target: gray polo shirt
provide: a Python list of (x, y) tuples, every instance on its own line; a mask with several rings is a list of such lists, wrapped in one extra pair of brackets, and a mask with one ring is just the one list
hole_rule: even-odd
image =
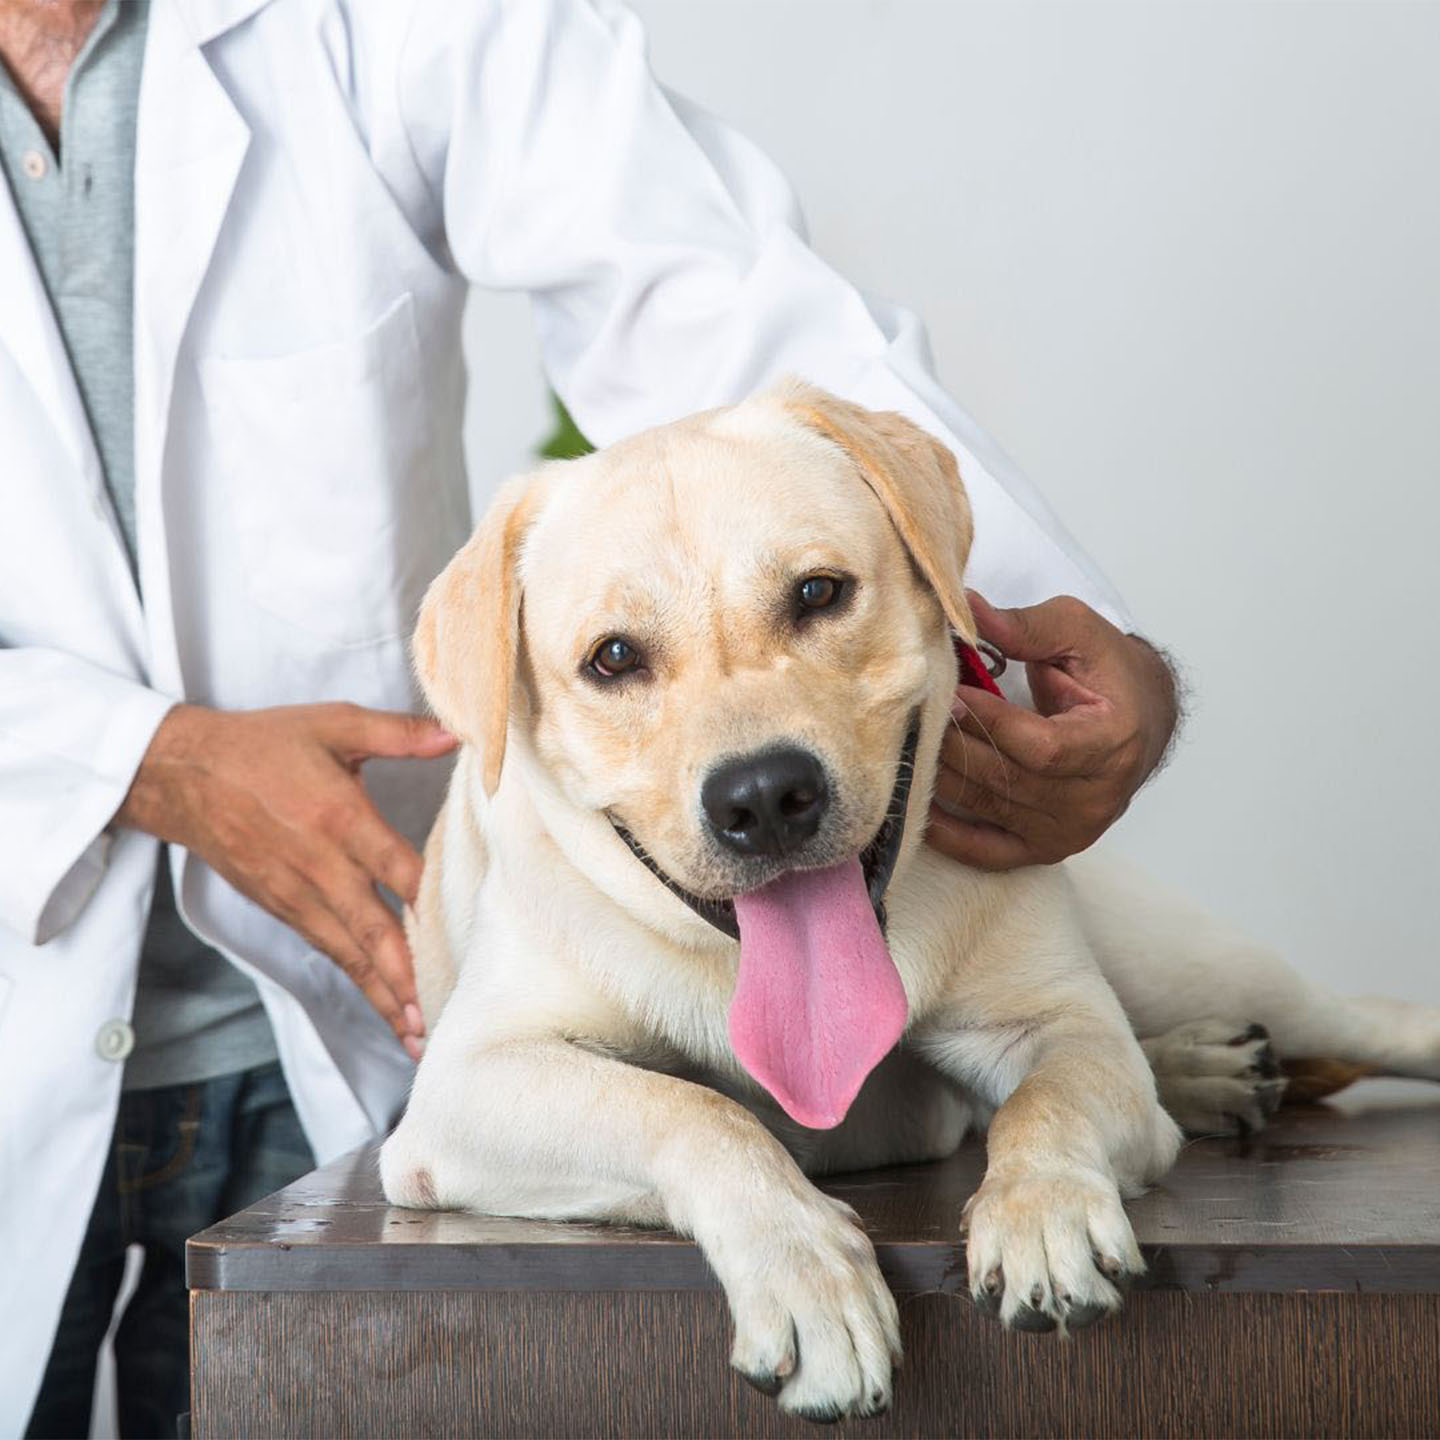
[[(70, 73), (64, 96), (58, 156), (7, 72), (0, 63), (0, 170), (9, 183), (68, 351), (135, 574), (133, 319), (135, 129), (148, 11), (148, 0), (109, 0)], [(273, 1036), (254, 984), (188, 930), (176, 911), (164, 846), (142, 956), (133, 1020), (137, 1044), (125, 1067), (124, 1088), (140, 1089), (202, 1080), (263, 1064), (277, 1057)]]

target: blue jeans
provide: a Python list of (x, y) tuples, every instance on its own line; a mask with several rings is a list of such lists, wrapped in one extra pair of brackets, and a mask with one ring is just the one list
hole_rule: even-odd
[(127, 1245), (143, 1246), (144, 1260), (137, 1288), (125, 1310), (114, 1341), (120, 1433), (127, 1438), (176, 1436), (177, 1418), (189, 1409), (188, 1301), (184, 1266), (186, 1238), (305, 1174), (314, 1164), (279, 1065), (275, 1063), (197, 1083), (122, 1093), (110, 1154), (67, 1296), (39, 1396), (25, 1434), (35, 1440), (71, 1440), (88, 1434), (97, 1358), (123, 1276)]

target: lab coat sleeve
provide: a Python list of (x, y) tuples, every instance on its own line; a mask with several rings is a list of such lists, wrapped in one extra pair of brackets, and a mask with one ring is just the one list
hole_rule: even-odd
[(174, 702), (134, 681), (52, 648), (0, 648), (0, 922), (31, 944), (42, 944), (64, 929), (84, 907), (103, 875), (110, 842), (106, 829), (126, 794), (156, 728)]
[(1023, 477), (935, 379), (922, 326), (904, 310), (863, 296), (808, 248), (793, 194), (774, 165), (743, 137), (657, 83), (649, 70), (640, 24), (628, 10), (607, 0), (492, 0), (478, 4), (419, 0), (399, 56), (398, 109), (413, 157), (435, 198), (446, 247), (463, 274), (477, 285), (530, 293), (548, 376), (585, 433), (600, 445), (650, 425), (738, 399), (784, 373), (794, 373), (870, 408), (900, 410), (943, 441), (955, 452), (976, 515), (969, 581), (998, 604), (1027, 604), (1061, 593), (1075, 594), (1127, 629), (1132, 626), (1121, 600)]

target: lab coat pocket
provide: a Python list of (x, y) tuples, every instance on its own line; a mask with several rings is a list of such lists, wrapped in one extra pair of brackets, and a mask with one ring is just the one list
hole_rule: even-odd
[(330, 646), (362, 646), (409, 634), (425, 585), (444, 561), (446, 497), (435, 469), (412, 296), (406, 292), (359, 336), (289, 354), (252, 358), (211, 357), (200, 365), (206, 404), (224, 472), (228, 504), (252, 599), (259, 608)]

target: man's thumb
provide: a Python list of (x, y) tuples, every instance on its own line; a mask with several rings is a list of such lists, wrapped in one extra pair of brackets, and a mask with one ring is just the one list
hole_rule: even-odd
[(1028, 607), (1000, 608), (992, 605), (974, 590), (968, 594), (980, 636), (1009, 659), (1030, 662), (1052, 661), (1072, 653), (1079, 638), (1078, 628), (1085, 605), (1072, 597), (1059, 597)]

